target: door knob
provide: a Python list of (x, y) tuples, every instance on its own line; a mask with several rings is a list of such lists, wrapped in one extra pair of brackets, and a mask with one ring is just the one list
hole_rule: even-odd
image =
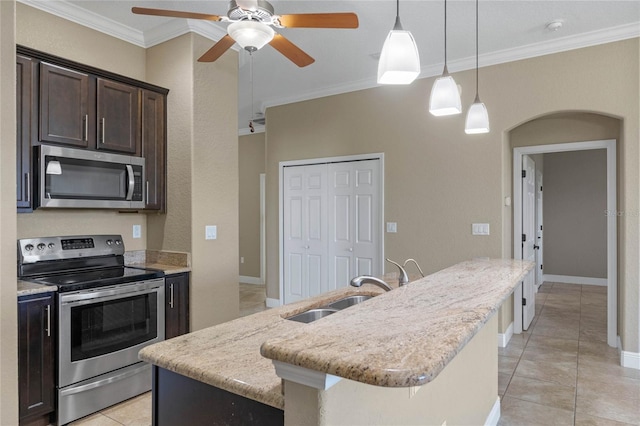
[(536, 250), (540, 249), (540, 246), (534, 244), (533, 248)]
[(349, 252), (353, 252), (353, 248), (349, 248), (348, 250)]

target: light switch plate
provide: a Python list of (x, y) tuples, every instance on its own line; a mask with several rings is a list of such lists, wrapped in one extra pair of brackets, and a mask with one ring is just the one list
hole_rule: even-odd
[(387, 233), (397, 233), (397, 223), (395, 222), (387, 222), (386, 225), (386, 229)]
[(132, 235), (134, 239), (142, 238), (141, 237), (141, 225), (133, 225)]
[(208, 240), (213, 240), (217, 239), (217, 226), (213, 225), (209, 225), (205, 226), (205, 239)]
[(473, 223), (472, 226), (472, 235), (490, 235), (490, 227), (488, 223)]

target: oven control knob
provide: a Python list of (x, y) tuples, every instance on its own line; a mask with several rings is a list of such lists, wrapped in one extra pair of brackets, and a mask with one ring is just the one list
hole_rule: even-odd
[(38, 250), (44, 250), (46, 246), (45, 245), (44, 243), (41, 243), (37, 245)]
[(106, 244), (109, 246), (110, 246), (114, 243), (113, 242), (111, 239), (107, 239), (109, 240), (106, 240)]
[(27, 244), (25, 247), (25, 249), (27, 252), (31, 252), (34, 248), (35, 247), (31, 244)]
[(119, 246), (120, 245), (122, 245), (122, 241), (118, 239), (116, 239), (115, 242), (115, 244)]

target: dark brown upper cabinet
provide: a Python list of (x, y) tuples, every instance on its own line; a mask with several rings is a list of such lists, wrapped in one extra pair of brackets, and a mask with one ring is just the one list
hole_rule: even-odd
[(95, 120), (94, 97), (91, 92), (89, 74), (72, 70), (44, 62), (40, 62), (40, 98), (39, 141), (48, 142), (86, 148), (95, 146)]
[(140, 155), (140, 128), (139, 121), (140, 89), (121, 83), (104, 79), (97, 78), (97, 116), (98, 122), (97, 149), (103, 149), (107, 150)]
[(32, 116), (32, 111), (36, 103), (35, 94), (35, 88), (37, 88), (37, 84), (34, 80), (36, 75), (34, 61), (30, 58), (22, 56), (17, 56), (16, 61), (16, 175), (17, 204), (18, 212), (24, 213), (32, 211), (33, 189), (33, 175), (31, 171), (31, 158)]
[(142, 90), (142, 155), (145, 159), (146, 186), (145, 190), (146, 198), (146, 210), (156, 210), (162, 212), (166, 211), (166, 188), (165, 184), (166, 166), (166, 96), (154, 91)]

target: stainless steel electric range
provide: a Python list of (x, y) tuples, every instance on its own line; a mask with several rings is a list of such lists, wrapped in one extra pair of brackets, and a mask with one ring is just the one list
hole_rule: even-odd
[(18, 240), (18, 276), (22, 279), (57, 287), (58, 397), (57, 410), (58, 424), (65, 424), (151, 389), (151, 367), (138, 359), (138, 351), (146, 346), (164, 340), (165, 321), (164, 300), (164, 272), (124, 266), (124, 246), (121, 235), (88, 235), (83, 236), (49, 237)]

